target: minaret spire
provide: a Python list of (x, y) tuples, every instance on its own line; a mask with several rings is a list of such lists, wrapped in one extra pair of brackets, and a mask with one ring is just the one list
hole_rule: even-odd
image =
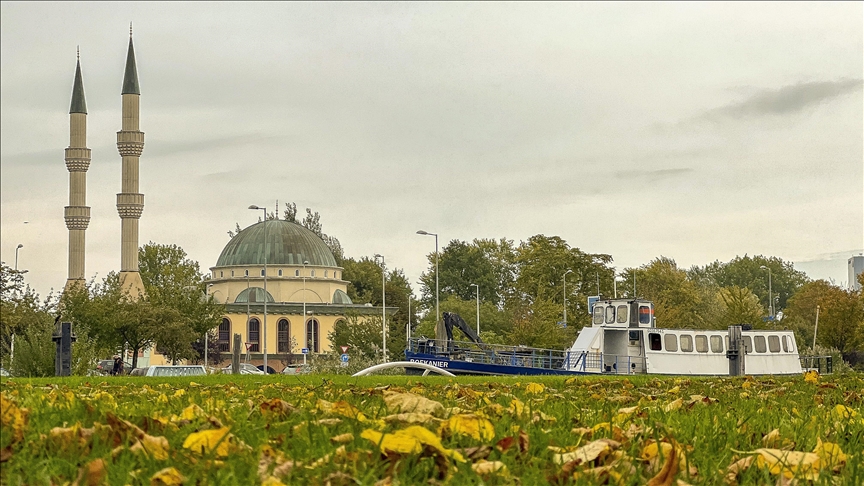
[(65, 151), (65, 163), (70, 174), (69, 181), (69, 206), (65, 207), (64, 217), (69, 234), (68, 259), (68, 276), (65, 288), (84, 283), (85, 267), (85, 232), (89, 225), (90, 217), (90, 207), (86, 206), (86, 175), (91, 159), (91, 150), (86, 147), (87, 110), (80, 64), (80, 49), (77, 49), (77, 60), (70, 107), (70, 145)]
[(138, 260), (138, 223), (144, 207), (144, 195), (139, 192), (139, 160), (144, 144), (144, 133), (139, 130), (140, 106), (140, 93), (130, 24), (130, 37), (122, 93), (122, 129), (117, 134), (117, 146), (122, 159), (122, 180), (121, 193), (117, 194), (117, 207), (121, 222), (121, 263), (120, 280), (121, 288), (133, 298), (144, 295), (144, 287), (139, 273)]

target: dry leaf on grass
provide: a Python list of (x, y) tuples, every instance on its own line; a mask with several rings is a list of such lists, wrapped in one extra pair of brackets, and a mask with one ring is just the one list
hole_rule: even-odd
[(175, 467), (167, 467), (155, 473), (151, 478), (151, 486), (181, 486), (185, 480), (181, 473)]
[(383, 420), (387, 423), (421, 424), (433, 423), (437, 424), (441, 422), (441, 419), (427, 413), (400, 413), (383, 417)]
[(360, 436), (378, 445), (383, 453), (392, 452), (402, 454), (419, 454), (423, 452), (424, 446), (428, 446), (442, 455), (461, 462), (466, 462), (459, 452), (444, 448), (439, 437), (423, 427), (415, 425), (392, 433), (382, 433), (373, 429), (365, 429)]
[(28, 422), (29, 409), (21, 408), (13, 401), (6, 398), (5, 394), (0, 394), (0, 423), (4, 428), (9, 426), (12, 430), (13, 444), (23, 440), (23, 434)]
[(441, 425), (439, 429), (439, 435), (444, 436), (455, 434), (469, 436), (477, 440), (481, 440), (486, 441), (494, 439), (495, 433), (494, 426), (488, 419), (472, 414), (459, 414), (451, 416), (445, 421)]
[(605, 438), (596, 440), (571, 452), (553, 455), (553, 463), (561, 465), (575, 461), (578, 461), (577, 464), (583, 464), (599, 458), (601, 459), (621, 446), (620, 442)]
[(508, 474), (509, 472), (505, 464), (499, 461), (488, 461), (482, 459), (471, 465), (473, 471), (479, 475), (483, 476), (502, 475)]
[(219, 457), (227, 457), (233, 452), (249, 448), (244, 443), (229, 433), (229, 427), (225, 427), (217, 429), (210, 429), (192, 433), (185, 439), (182, 447), (203, 455), (214, 453)]
[(384, 400), (388, 410), (392, 412), (405, 413), (427, 414), (435, 416), (443, 416), (445, 410), (443, 405), (439, 402), (425, 398), (425, 397), (411, 393), (400, 393), (388, 390), (384, 392)]
[(100, 486), (106, 483), (107, 477), (106, 464), (104, 460), (100, 458), (89, 462), (79, 470), (78, 476), (71, 486)]

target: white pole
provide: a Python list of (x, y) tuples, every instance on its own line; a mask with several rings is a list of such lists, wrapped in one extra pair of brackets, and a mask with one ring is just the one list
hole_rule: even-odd
[(382, 359), (385, 364), (387, 362), (386, 339), (387, 330), (386, 325), (386, 269), (384, 256), (379, 254), (375, 254), (374, 258), (381, 258), (382, 276)]
[(263, 331), (263, 367), (266, 375), (268, 372), (267, 338), (267, 329), (268, 325), (267, 320), (267, 297), (268, 295), (267, 288), (267, 217), (266, 208), (262, 208), (264, 212), (264, 271), (264, 305), (263, 312), (264, 316)]
[[(309, 262), (304, 260), (303, 265), (303, 272), (302, 276), (303, 284), (303, 326), (304, 334), (306, 338), (307, 355), (310, 349), (309, 334), (309, 330), (308, 325), (306, 321), (306, 277), (306, 267)], [(314, 349), (314, 329), (312, 329), (313, 333), (313, 340), (311, 349), (315, 350)], [(306, 354), (304, 354), (304, 366), (306, 363)]]
[(818, 323), (820, 306), (817, 305), (816, 319), (814, 329), (814, 334), (812, 351), (815, 355), (816, 340), (818, 329)]
[(440, 321), (439, 293), (439, 267), (438, 234), (430, 233), (423, 230), (418, 230), (416, 234), (425, 235), (430, 235), (435, 237), (436, 253), (435, 251), (436, 257), (436, 326), (438, 321)]
[(411, 317), (411, 295), (409, 291), (408, 302), (408, 313), (406, 329), (406, 340), (409, 350), (410, 348), (410, 341), (411, 335), (410, 337), (411, 330), (410, 326), (411, 322), (410, 323)]

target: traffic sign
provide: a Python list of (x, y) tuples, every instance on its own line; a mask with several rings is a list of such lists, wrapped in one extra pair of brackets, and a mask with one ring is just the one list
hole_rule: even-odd
[(307, 348), (302, 348), (301, 351), (302, 355), (303, 353), (304, 355), (309, 353), (309, 349)]
[(340, 345), (343, 354), (347, 353), (347, 351), (349, 348), (349, 346), (345, 345), (341, 346)]
[(349, 360), (349, 355), (347, 354), (342, 354), (340, 359), (343, 363), (347, 363)]
[(253, 343), (247, 342), (246, 341), (245, 345), (247, 352), (250, 351), (253, 345)]

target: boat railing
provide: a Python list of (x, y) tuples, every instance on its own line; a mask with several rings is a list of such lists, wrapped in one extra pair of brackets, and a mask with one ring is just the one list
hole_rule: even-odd
[(641, 374), (646, 372), (646, 364), (645, 357), (620, 355), (613, 355), (596, 352), (583, 351), (581, 352), (568, 352), (567, 370), (596, 373), (619, 374)]
[(412, 352), (436, 355), (445, 355), (452, 359), (483, 364), (548, 369), (563, 369), (568, 362), (569, 351), (534, 348), (523, 346), (512, 346), (462, 341), (454, 341), (417, 338), (411, 338), (408, 350)]
[(820, 374), (831, 374), (833, 371), (833, 360), (832, 356), (801, 356), (799, 358), (803, 371), (816, 371)]

